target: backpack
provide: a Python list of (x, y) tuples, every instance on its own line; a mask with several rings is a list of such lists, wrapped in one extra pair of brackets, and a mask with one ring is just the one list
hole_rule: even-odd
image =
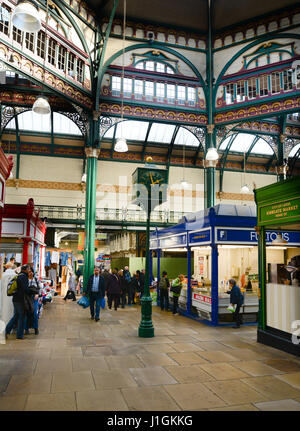
[(131, 278), (129, 270), (128, 272), (127, 270), (124, 276), (125, 279), (127, 283), (130, 283), (131, 282)]
[(165, 278), (161, 278), (159, 281), (159, 289), (167, 289), (167, 280)]
[(13, 295), (17, 290), (17, 280), (18, 276), (14, 276), (10, 281), (7, 286), (7, 296), (13, 296)]

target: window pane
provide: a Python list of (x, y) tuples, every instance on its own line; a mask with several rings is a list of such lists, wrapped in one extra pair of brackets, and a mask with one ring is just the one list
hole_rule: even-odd
[(135, 67), (138, 69), (144, 69), (144, 62), (141, 62), (137, 63)]
[(55, 60), (56, 42), (52, 39), (49, 40), (48, 51), (48, 62), (53, 65), (55, 65)]
[(196, 93), (195, 88), (189, 87), (188, 87), (188, 101), (189, 105), (195, 105), (196, 97)]
[(166, 72), (165, 71), (165, 65), (162, 63), (156, 63), (156, 71), (162, 73)]
[(257, 94), (257, 83), (256, 78), (252, 78), (248, 80), (248, 97), (249, 99), (256, 98)]
[(154, 71), (154, 62), (152, 61), (147, 61), (146, 64), (146, 70), (153, 71)]
[(128, 78), (125, 78), (124, 81), (124, 87), (123, 92), (124, 90), (124, 96), (127, 97), (131, 97), (132, 91), (132, 79)]
[(112, 95), (114, 96), (118, 96), (120, 95), (121, 87), (121, 78), (119, 77), (113, 76), (112, 79)]
[(175, 99), (175, 85), (173, 85), (167, 84), (167, 99), (169, 103), (174, 103)]
[(41, 31), (38, 32), (37, 41), (37, 55), (43, 58), (44, 58), (45, 54), (45, 33)]
[(280, 92), (281, 87), (280, 82), (280, 73), (276, 72), (277, 73), (272, 73), (271, 78), (271, 90), (272, 94)]
[(174, 144), (177, 145), (183, 145), (197, 147), (199, 146), (199, 141), (193, 133), (181, 126), (176, 136)]
[(225, 88), (225, 90), (226, 104), (230, 104), (234, 102), (234, 84), (227, 84)]
[(297, 152), (298, 151), (300, 147), (300, 143), (296, 145), (295, 145), (289, 154), (288, 158), (289, 157), (294, 157)]
[(13, 40), (20, 44), (22, 44), (22, 31), (18, 29), (14, 26), (13, 27)]
[(27, 49), (33, 52), (34, 52), (34, 33), (25, 33), (25, 45)]
[(53, 127), (54, 133), (68, 134), (75, 135), (80, 135), (82, 134), (80, 130), (76, 124), (71, 120), (67, 117), (61, 114), (54, 112), (53, 115)]
[(146, 99), (148, 100), (152, 100), (154, 92), (154, 83), (152, 82), (146, 81), (145, 83), (145, 87)]
[(75, 58), (75, 55), (69, 52), (68, 63), (68, 74), (72, 77), (74, 77)]
[(134, 121), (130, 120), (128, 121), (123, 121), (118, 123), (117, 125), (116, 138), (123, 137), (128, 140), (143, 141), (145, 140), (149, 124), (148, 122), (140, 121)]
[(260, 77), (259, 78), (260, 96), (263, 96), (268, 95), (268, 79), (267, 75), (264, 75)]
[(283, 88), (285, 91), (290, 90), (293, 88), (293, 84), (292, 79), (293, 72), (290, 68), (290, 70), (287, 70), (283, 71)]
[(135, 98), (137, 99), (141, 99), (143, 94), (143, 81), (141, 80), (135, 80), (134, 83), (134, 90)]
[(243, 153), (248, 151), (255, 138), (255, 135), (243, 133), (239, 133), (234, 140), (231, 146), (230, 151), (242, 152)]
[(3, 34), (9, 35), (9, 31), (10, 15), (10, 10), (7, 6), (3, 5), (1, 6), (0, 7), (0, 32), (5, 33)]
[(167, 66), (166, 72), (170, 74), (174, 74), (174, 73), (173, 69)]
[(186, 98), (186, 87), (184, 86), (177, 86), (178, 104), (183, 105), (185, 104)]
[(84, 80), (84, 62), (82, 60), (78, 59), (77, 60), (77, 80), (82, 83)]
[(62, 46), (59, 47), (58, 58), (58, 68), (62, 70), (66, 69), (65, 68), (66, 54), (66, 49)]
[(237, 102), (240, 102), (245, 100), (245, 81), (238, 81), (236, 85), (236, 98)]
[(162, 102), (164, 101), (165, 93), (165, 84), (161, 83), (157, 83), (156, 86), (156, 94), (157, 100)]
[(253, 153), (265, 155), (272, 155), (273, 153), (273, 151), (269, 144), (264, 140), (260, 138), (253, 148), (251, 152), (251, 154)]
[(151, 142), (170, 143), (175, 129), (175, 125), (169, 125), (157, 123), (154, 123), (151, 128), (149, 135), (148, 141)]

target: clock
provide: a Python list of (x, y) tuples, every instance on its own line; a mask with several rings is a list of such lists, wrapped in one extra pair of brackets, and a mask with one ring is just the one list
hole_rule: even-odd
[(167, 200), (168, 172), (166, 169), (158, 169), (153, 165), (144, 166), (146, 167), (136, 169), (132, 176), (133, 188), (133, 199), (132, 203), (143, 206), (144, 203), (151, 199), (151, 204), (152, 210), (156, 206), (161, 204)]

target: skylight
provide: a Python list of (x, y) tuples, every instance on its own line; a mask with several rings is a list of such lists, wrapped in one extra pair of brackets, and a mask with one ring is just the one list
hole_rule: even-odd
[(190, 132), (190, 131), (183, 127), (181, 127), (178, 132), (174, 143), (176, 145), (181, 145), (197, 147), (199, 146), (199, 141), (194, 134)]
[[(252, 134), (242, 133), (237, 133), (233, 139), (233, 135), (228, 136), (222, 143), (218, 149), (225, 151), (232, 139), (233, 141), (229, 150), (231, 152), (237, 152), (244, 153), (248, 152), (252, 145), (256, 136)], [(260, 137), (251, 150), (251, 154), (271, 155), (273, 154), (273, 150), (267, 142)]]
[(175, 125), (171, 125), (156, 123), (154, 123), (151, 128), (149, 135), (148, 141), (150, 142), (169, 143), (171, 142), (174, 131), (176, 126)]
[(300, 143), (296, 145), (295, 145), (289, 154), (289, 157), (294, 157), (300, 147)]
[(273, 150), (269, 144), (264, 140), (260, 138), (255, 145), (251, 151), (251, 154), (255, 153), (256, 154), (269, 155), (273, 155), (274, 154)]

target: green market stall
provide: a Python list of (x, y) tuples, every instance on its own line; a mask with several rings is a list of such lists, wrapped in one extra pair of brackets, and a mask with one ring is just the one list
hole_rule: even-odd
[[(300, 248), (294, 235), (300, 234), (300, 177), (283, 181), (255, 190), (255, 199), (257, 206), (257, 230), (259, 234), (259, 280), (260, 290), (259, 311), (258, 342), (271, 346), (296, 355), (300, 357)], [(285, 235), (272, 242), (278, 247), (278, 261), (270, 263), (267, 257), (266, 231), (270, 229), (285, 230)]]

